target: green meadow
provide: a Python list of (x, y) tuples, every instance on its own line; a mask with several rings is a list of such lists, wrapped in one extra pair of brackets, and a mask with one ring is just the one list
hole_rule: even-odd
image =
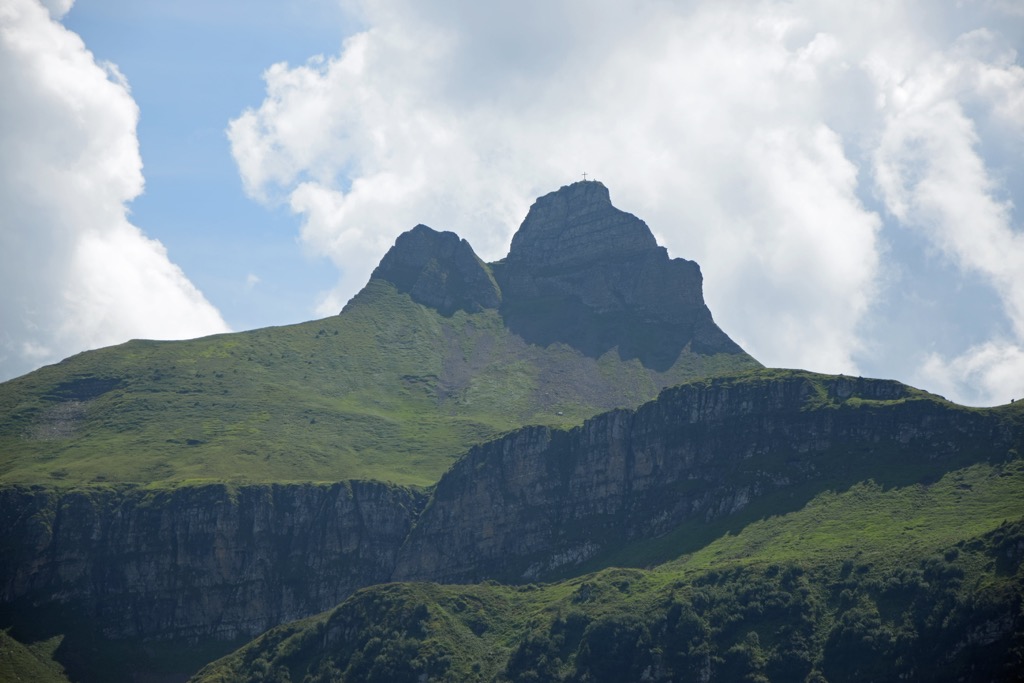
[(127, 482), (161, 485), (206, 481), (273, 482), (372, 479), (410, 485), (431, 485), (468, 447), (529, 423), (568, 427), (607, 409), (637, 405), (656, 396), (660, 388), (696, 377), (759, 366), (746, 354), (709, 356), (684, 352), (672, 368), (658, 373), (612, 351), (593, 359), (566, 345), (532, 346), (508, 331), (496, 310), (446, 317), (396, 292), (390, 283), (373, 279), (341, 315), (301, 324), (173, 342), (135, 341), (82, 354), (0, 385), (0, 482), (78, 485)]

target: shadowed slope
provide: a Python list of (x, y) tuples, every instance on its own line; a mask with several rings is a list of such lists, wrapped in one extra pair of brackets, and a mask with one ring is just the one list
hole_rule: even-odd
[(701, 270), (695, 262), (669, 258), (665, 249), (657, 244), (647, 225), (636, 217), (613, 207), (606, 186), (594, 181), (578, 182), (537, 199), (514, 238), (507, 259), (492, 266), (503, 293), (502, 312), (508, 327), (535, 345), (563, 342), (594, 358), (616, 348), (620, 359), (638, 358), (647, 367), (663, 371), (672, 366), (685, 350), (701, 354), (743, 354), (742, 350), (718, 328), (703, 300)]
[(1024, 663), (1024, 497), (1024, 469), (1019, 459), (1000, 465), (978, 465), (951, 472), (935, 483), (887, 489), (868, 483), (842, 493), (823, 493), (799, 511), (769, 519), (713, 541), (699, 551), (650, 570), (613, 569), (541, 586), (390, 584), (365, 589), (325, 615), (277, 628), (198, 673), (195, 682), (257, 681), (287, 673), (291, 680), (325, 682), (416, 680), (616, 682), (620, 681), (743, 680), (856, 682), (914, 680), (947, 681), (977, 680), (1016, 681)]

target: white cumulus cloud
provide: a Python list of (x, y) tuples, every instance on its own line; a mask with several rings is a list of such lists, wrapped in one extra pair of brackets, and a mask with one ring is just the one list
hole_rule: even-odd
[(971, 348), (955, 358), (947, 358), (934, 353), (929, 355), (918, 371), (918, 376), (921, 382), (936, 392), (951, 397), (956, 397), (964, 403), (982, 405), (991, 402), (990, 397), (1001, 397), (1004, 402), (1014, 399), (1024, 400), (1024, 394), (1021, 390), (1021, 379), (1024, 375), (1024, 350), (1019, 342), (1007, 342), (1003, 340), (994, 340)]
[[(609, 186), (615, 204), (644, 218), (672, 255), (698, 260), (705, 275), (705, 295), (720, 325), (765, 364), (855, 373), (887, 343), (867, 336), (874, 311), (892, 294), (893, 231), (913, 230), (958, 267), (982, 274), (1012, 321), (1011, 345), (1021, 343), (1019, 241), (1010, 194), (985, 154), (995, 136), (1019, 138), (1023, 91), (1013, 38), (1021, 20), (992, 3), (950, 4), (881, 0), (852, 3), (791, 2), (597, 3), (579, 0), (473, 4), (449, 1), (365, 0), (353, 6), (367, 29), (349, 38), (338, 55), (320, 56), (296, 67), (278, 63), (266, 71), (267, 98), (229, 124), (232, 149), (248, 193), (261, 201), (285, 204), (302, 217), (302, 239), (310, 250), (332, 257), (342, 274), (338, 287), (324, 296), (322, 313), (335, 312), (360, 285), (397, 234), (420, 222), (464, 235), (485, 259), (500, 258), (533, 198), (589, 173)], [(941, 361), (928, 349), (900, 357), (902, 380)], [(1008, 400), (1002, 390), (986, 384), (974, 400)]]
[(910, 69), (900, 69), (881, 59), (871, 66), (887, 104), (880, 139), (873, 153), (878, 187), (888, 209), (906, 226), (918, 231), (959, 268), (976, 274), (988, 281), (998, 296), (1010, 326), (1010, 336), (971, 346), (952, 358), (930, 351), (916, 374), (926, 384), (933, 382), (960, 400), (972, 403), (1005, 401), (1024, 392), (1024, 238), (1010, 198), (985, 162), (978, 122), (967, 113), (973, 107), (979, 120), (987, 115), (997, 120), (1003, 136), (989, 144), (1000, 144), (1004, 135), (1019, 140), (1024, 130), (1024, 69), (1014, 62), (1015, 54), (996, 47), (997, 39), (989, 30), (976, 30), (961, 35), (947, 51), (928, 54)]
[(128, 222), (126, 204), (144, 189), (136, 131), (138, 109), (122, 76), (113, 65), (98, 65), (79, 37), (55, 21), (70, 8), (71, 2), (48, 2), (45, 7), (34, 0), (3, 0), (0, 4), (0, 122), (0, 259), (0, 283), (5, 293), (0, 302), (0, 379), (5, 379), (82, 350), (121, 342), (133, 337), (182, 338), (228, 330), (219, 313), (168, 258), (163, 246)]

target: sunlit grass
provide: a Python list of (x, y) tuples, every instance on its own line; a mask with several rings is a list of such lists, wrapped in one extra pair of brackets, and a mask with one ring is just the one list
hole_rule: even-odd
[(470, 315), (460, 311), (448, 319), (396, 292), (388, 282), (372, 281), (342, 315), (301, 324), (176, 342), (139, 341), (81, 354), (0, 386), (0, 482), (74, 484), (115, 481), (146, 483), (194, 478), (250, 482), (373, 479), (413, 485), (431, 485), (468, 447), (528, 423), (568, 427), (615, 406), (633, 406), (655, 397), (659, 388), (697, 376), (757, 365), (749, 356), (700, 356), (684, 353), (673, 369), (661, 374), (610, 353), (596, 360), (564, 345), (530, 346), (506, 329), (499, 314), (492, 310)]

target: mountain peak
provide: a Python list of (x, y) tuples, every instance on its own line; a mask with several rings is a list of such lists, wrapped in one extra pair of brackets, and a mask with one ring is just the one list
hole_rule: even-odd
[(560, 341), (597, 358), (615, 347), (622, 358), (637, 358), (647, 367), (664, 371), (673, 365), (685, 349), (704, 355), (744, 353), (714, 322), (703, 298), (701, 272), (696, 262), (670, 258), (644, 221), (612, 205), (607, 188), (597, 180), (569, 184), (536, 200), (513, 239), (507, 259), (491, 266), (502, 291), (505, 324), (528, 341), (543, 346)]
[(507, 258), (489, 265), (482, 262), (464, 238), (419, 225), (399, 237), (371, 277), (388, 281), (415, 301), (450, 316), (460, 309), (472, 313), (487, 309), (499, 309), (507, 327), (529, 343), (544, 347), (559, 341), (595, 358), (615, 348), (623, 359), (638, 358), (646, 367), (664, 372), (673, 366), (684, 351), (704, 355), (744, 353), (714, 322), (703, 298), (701, 272), (696, 262), (670, 258), (643, 220), (612, 205), (608, 189), (597, 180), (572, 183), (536, 199), (512, 240)]
[(585, 180), (568, 184), (539, 198), (536, 203), (555, 202), (564, 202), (576, 209), (581, 209), (590, 206), (603, 204), (607, 206), (611, 206), (609, 190), (602, 182), (594, 180)]
[(457, 309), (472, 313), (487, 308), (497, 308), (500, 302), (500, 292), (487, 266), (477, 256), (467, 241), (450, 232), (440, 232), (420, 224), (398, 237), (394, 246), (389, 250), (370, 277), (391, 282), (401, 292), (408, 293), (414, 301), (436, 309), (445, 316), (451, 316)]
[(585, 264), (608, 259), (617, 259), (637, 253), (658, 249), (655, 238), (645, 223), (633, 215), (612, 206), (608, 189), (599, 181), (581, 181), (563, 187), (537, 199), (513, 239), (507, 262), (526, 262), (545, 266)]

